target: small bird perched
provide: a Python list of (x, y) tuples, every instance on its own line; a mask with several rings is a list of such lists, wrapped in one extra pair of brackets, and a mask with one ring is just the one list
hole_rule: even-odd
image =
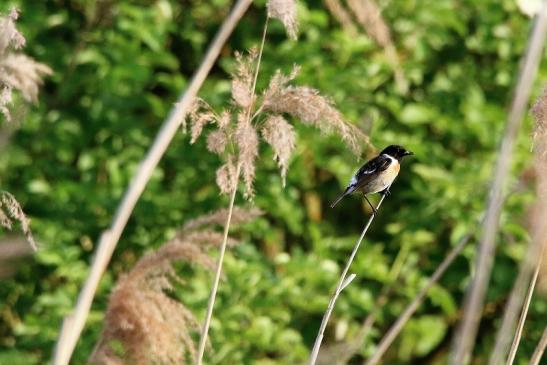
[(349, 184), (343, 193), (331, 204), (331, 209), (341, 200), (346, 196), (356, 191), (362, 192), (366, 200), (375, 214), (376, 210), (366, 196), (367, 194), (378, 193), (389, 195), (389, 188), (400, 171), (400, 162), (406, 156), (414, 154), (399, 145), (391, 145), (382, 150), (380, 154), (367, 162), (362, 166), (352, 178)]

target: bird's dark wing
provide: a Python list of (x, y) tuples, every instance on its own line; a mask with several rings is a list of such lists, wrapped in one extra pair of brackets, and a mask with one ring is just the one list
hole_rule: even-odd
[(333, 207), (347, 195), (350, 194), (361, 187), (365, 185), (378, 175), (378, 173), (384, 171), (389, 167), (392, 162), (391, 158), (381, 155), (380, 155), (365, 163), (357, 172), (354, 176), (345, 190), (331, 205), (331, 209)]
[(359, 169), (354, 178), (348, 187), (353, 191), (368, 183), (380, 173), (384, 171), (389, 167), (392, 162), (390, 158), (383, 155), (379, 155), (366, 163)]

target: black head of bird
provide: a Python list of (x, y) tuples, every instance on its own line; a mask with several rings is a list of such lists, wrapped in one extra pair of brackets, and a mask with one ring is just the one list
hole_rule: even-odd
[(380, 155), (384, 154), (392, 157), (400, 161), (406, 156), (413, 155), (413, 152), (410, 151), (399, 145), (391, 145), (385, 148), (384, 148), (380, 154)]

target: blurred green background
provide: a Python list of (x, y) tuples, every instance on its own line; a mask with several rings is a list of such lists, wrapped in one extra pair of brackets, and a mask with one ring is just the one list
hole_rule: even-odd
[[(264, 53), (259, 88), (263, 87), (278, 67), (287, 73), (295, 63), (303, 67), (295, 83), (314, 87), (332, 98), (345, 116), (369, 134), (377, 149), (396, 142), (415, 152), (415, 158), (407, 160), (350, 271), (358, 276), (339, 298), (324, 341), (326, 346), (352, 339), (384, 286), (393, 283), (393, 292), (380, 312), (372, 333), (352, 361), (357, 364), (374, 352), (375, 345), (457, 240), (475, 227), (482, 212), (513, 85), (530, 28), (530, 19), (519, 10), (515, 0), (378, 0), (391, 33), (410, 89), (405, 95), (395, 87), (393, 71), (383, 50), (360, 28), (354, 35), (344, 30), (321, 1), (299, 1), (300, 36), (298, 42), (287, 40), (280, 22), (272, 22)], [(26, 52), (55, 71), (42, 88), (39, 105), (30, 107), (0, 157), (0, 187), (16, 196), (31, 219), (33, 232), (42, 249), (18, 264), (15, 273), (0, 284), (0, 364), (39, 364), (49, 362), (63, 317), (71, 310), (83, 282), (100, 232), (107, 228), (124, 190), (164, 119), (201, 60), (207, 46), (230, 9), (230, 1), (150, 0), (146, 1), (22, 0), (2, 2), (1, 13), (14, 5), (22, 11), (17, 26), (27, 39)], [(209, 364), (295, 364), (306, 359), (341, 269), (370, 211), (356, 196), (332, 210), (328, 207), (360, 164), (337, 138), (297, 124), (298, 140), (284, 190), (270, 149), (262, 146), (254, 202), (248, 203), (238, 194), (238, 205), (254, 204), (267, 214), (242, 230), (243, 243), (228, 253), (210, 336), (214, 350), (205, 357)], [(227, 205), (227, 198), (219, 195), (214, 176), (220, 159), (207, 152), (204, 138), (189, 146), (189, 136), (181, 132), (174, 140), (135, 209), (95, 299), (89, 319), (72, 363), (84, 364), (99, 336), (108, 297), (118, 275), (129, 270), (140, 256), (164, 243), (186, 220)], [(518, 139), (510, 185), (525, 187), (510, 196), (502, 214), (496, 259), (472, 364), (485, 363), (529, 237), (527, 212), (534, 201), (533, 185), (525, 176), (532, 162), (531, 119), (528, 115)], [(384, 364), (444, 364), (475, 258), (476, 239), (470, 242), (384, 357)], [(265, 15), (265, 1), (256, 1), (242, 19), (199, 95), (218, 109), (230, 102), (230, 74), (234, 65), (234, 54), (259, 43)], [(515, 364), (526, 364), (547, 322), (546, 298), (535, 295)], [(179, 296), (202, 321), (212, 276), (199, 270)], [(538, 94), (547, 75), (547, 64), (542, 62), (534, 93)], [(401, 275), (394, 283), (388, 272), (397, 258), (401, 264)]]

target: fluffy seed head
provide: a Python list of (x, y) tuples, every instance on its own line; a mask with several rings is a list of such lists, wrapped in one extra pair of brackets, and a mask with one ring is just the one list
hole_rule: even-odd
[(281, 115), (273, 115), (268, 117), (263, 126), (261, 131), (264, 139), (272, 148), (274, 152), (274, 158), (278, 163), (281, 173), (283, 186), (285, 186), (289, 160), (295, 147), (296, 138), (296, 134), (292, 125), (290, 125)]
[(216, 172), (216, 182), (222, 194), (229, 194), (234, 191), (237, 187), (237, 179), (238, 181), (237, 171), (236, 167), (233, 161), (233, 157), (231, 155), (227, 160)]
[(5, 52), (10, 47), (17, 49), (24, 47), (25, 43), (25, 39), (23, 35), (16, 29), (15, 24), (18, 17), (18, 11), (14, 8), (12, 8), (7, 16), (0, 17), (0, 55)]
[(267, 4), (267, 11), (268, 17), (275, 18), (281, 21), (286, 29), (287, 34), (291, 39), (296, 40), (298, 32), (297, 9), (297, 5), (295, 0), (269, 0)]
[(0, 225), (9, 230), (12, 228), (12, 220), (18, 221), (25, 236), (32, 249), (36, 251), (37, 249), (37, 245), (32, 234), (30, 227), (30, 220), (28, 219), (20, 205), (13, 195), (5, 191), (0, 193)]
[(245, 194), (246, 198), (252, 198), (253, 194), (253, 183), (255, 175), (255, 164), (258, 153), (258, 148), (259, 140), (257, 131), (249, 122), (245, 120), (244, 111), (238, 117), (238, 123), (235, 134), (235, 141), (239, 151), (238, 162), (241, 167), (241, 172), (246, 189)]
[(392, 44), (390, 29), (382, 17), (380, 9), (373, 0), (348, 0), (348, 7), (351, 9), (357, 20), (365, 30), (369, 36), (381, 46), (385, 47)]
[[(220, 226), (225, 224), (228, 214), (228, 209), (221, 209), (212, 213), (198, 217), (187, 222), (182, 229), (183, 232), (190, 232), (207, 226), (216, 225)], [(265, 213), (257, 208), (245, 209), (235, 206), (233, 210), (231, 222), (235, 225), (251, 221)]]
[(3, 114), (7, 121), (11, 121), (11, 115), (7, 106), (12, 102), (12, 92), (15, 90), (20, 92), (24, 100), (28, 102), (37, 102), (38, 96), (38, 90), (44, 76), (52, 73), (52, 70), (47, 66), (37, 62), (31, 58), (21, 53), (16, 53), (13, 51), (22, 48), (25, 44), (25, 40), (21, 33), (18, 32), (15, 26), (15, 22), (18, 17), (18, 12), (13, 8), (8, 15), (0, 18), (0, 113)]
[(286, 113), (298, 119), (305, 124), (313, 125), (325, 133), (336, 132), (346, 143), (356, 156), (360, 156), (363, 143), (369, 144), (368, 137), (362, 133), (359, 129), (345, 121), (342, 115), (334, 106), (331, 100), (319, 94), (317, 90), (307, 87), (297, 86), (287, 86), (281, 87), (274, 85), (271, 91), (267, 91), (264, 101), (264, 108), (274, 113)]
[(237, 106), (244, 108), (249, 108), (253, 100), (253, 93), (252, 86), (254, 77), (253, 72), (253, 65), (258, 55), (256, 48), (251, 48), (247, 55), (243, 55), (237, 51), (235, 55), (237, 67), (232, 77), (232, 97)]
[(227, 137), (225, 131), (218, 129), (211, 132), (207, 137), (207, 147), (209, 151), (219, 155), (223, 153), (225, 149), (227, 142)]
[[(195, 348), (190, 333), (199, 330), (199, 324), (190, 311), (181, 303), (171, 298), (167, 293), (173, 289), (170, 278), (176, 275), (171, 265), (174, 261), (179, 260), (211, 268), (215, 266), (211, 258), (191, 243), (174, 240), (167, 243), (158, 250), (143, 257), (128, 274), (122, 276), (110, 297), (105, 319), (105, 323), (99, 347), (91, 359), (91, 363), (98, 364), (124, 363), (147, 364), (153, 363), (172, 364), (185, 364), (186, 354), (194, 356)], [(122, 346), (121, 351), (115, 351), (115, 343)]]

